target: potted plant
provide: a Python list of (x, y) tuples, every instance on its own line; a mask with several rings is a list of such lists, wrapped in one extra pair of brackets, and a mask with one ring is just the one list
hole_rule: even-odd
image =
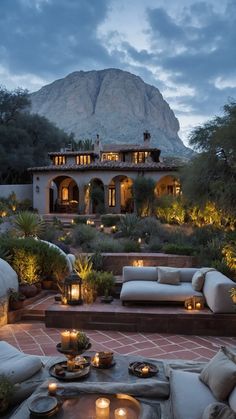
[(105, 295), (101, 297), (101, 301), (102, 303), (106, 303), (108, 304), (112, 302), (113, 301), (113, 297), (109, 294), (109, 289), (106, 289), (104, 294)]
[(17, 310), (22, 308), (23, 307), (24, 299), (25, 301), (25, 296), (20, 292), (15, 291), (14, 289), (10, 288), (8, 292), (9, 298), (9, 306), (11, 310)]
[(45, 248), (45, 245), (41, 257), (41, 267), (42, 287), (45, 289), (52, 289), (54, 284), (60, 283), (64, 278), (68, 272), (67, 264), (66, 259), (63, 254), (62, 255), (57, 248), (49, 247), (47, 244)]
[(236, 287), (234, 287), (230, 289), (230, 295), (234, 304), (236, 304)]
[(9, 405), (10, 400), (12, 395), (14, 391), (14, 386), (9, 380), (6, 376), (2, 375), (0, 377), (0, 413), (2, 413), (6, 411)]
[(113, 287), (115, 282), (113, 274), (110, 272), (98, 272), (97, 285), (97, 291), (99, 296), (100, 294), (101, 298), (101, 302), (106, 303), (110, 303), (113, 301), (112, 292)]

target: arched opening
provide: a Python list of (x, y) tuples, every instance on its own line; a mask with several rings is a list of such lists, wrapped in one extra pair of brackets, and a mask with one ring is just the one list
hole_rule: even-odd
[(93, 178), (95, 179), (90, 180), (85, 195), (85, 199), (86, 213), (99, 214), (101, 214), (105, 212), (105, 203), (104, 186), (103, 182), (99, 179), (97, 178)]
[(58, 176), (50, 182), (49, 195), (50, 213), (78, 213), (79, 197), (79, 189), (77, 184), (73, 178), (66, 176)]
[(131, 179), (126, 176), (121, 175), (113, 177), (108, 187), (108, 203), (109, 211), (117, 213), (129, 213), (134, 211), (134, 205), (132, 189), (133, 183), (132, 179)]
[(179, 179), (174, 176), (168, 175), (163, 177), (157, 182), (156, 186), (155, 191), (156, 196), (159, 197), (166, 195), (178, 196), (181, 192), (181, 188), (180, 184)]

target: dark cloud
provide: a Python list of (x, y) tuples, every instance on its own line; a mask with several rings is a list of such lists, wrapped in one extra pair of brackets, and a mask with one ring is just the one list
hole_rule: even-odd
[(92, 67), (99, 64), (103, 67), (111, 63), (109, 55), (97, 38), (96, 33), (98, 25), (105, 19), (108, 8), (108, 0), (32, 0), (14, 0), (14, 9), (10, 0), (1, 0), (0, 5), (0, 57), (2, 63), (6, 63), (11, 72), (30, 72), (38, 75), (53, 74), (57, 76), (76, 68)]

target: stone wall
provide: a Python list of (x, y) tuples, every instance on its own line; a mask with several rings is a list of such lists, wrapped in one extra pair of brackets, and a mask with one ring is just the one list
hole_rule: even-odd
[(9, 185), (0, 185), (0, 197), (2, 197), (7, 198), (13, 191), (16, 195), (17, 200), (21, 201), (27, 199), (33, 201), (33, 185), (31, 184), (18, 184), (16, 185), (13, 184)]

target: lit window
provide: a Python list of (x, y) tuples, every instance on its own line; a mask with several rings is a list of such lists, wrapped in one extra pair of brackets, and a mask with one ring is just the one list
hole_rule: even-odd
[(115, 207), (116, 203), (115, 188), (115, 186), (110, 186), (108, 192), (108, 203), (109, 207)]
[(102, 156), (102, 160), (117, 161), (119, 160), (119, 154), (117, 153), (103, 153)]
[(55, 156), (53, 160), (55, 166), (56, 165), (64, 165), (66, 164), (66, 160), (65, 156)]
[(81, 165), (86, 165), (91, 163), (91, 156), (89, 155), (77, 155), (76, 158), (76, 164)]
[(134, 152), (132, 158), (132, 162), (137, 164), (138, 163), (145, 163), (147, 159), (150, 155), (150, 152), (144, 151), (146, 152), (140, 151), (142, 152)]
[(62, 190), (62, 201), (68, 201), (69, 197), (69, 191), (67, 187), (63, 187)]

